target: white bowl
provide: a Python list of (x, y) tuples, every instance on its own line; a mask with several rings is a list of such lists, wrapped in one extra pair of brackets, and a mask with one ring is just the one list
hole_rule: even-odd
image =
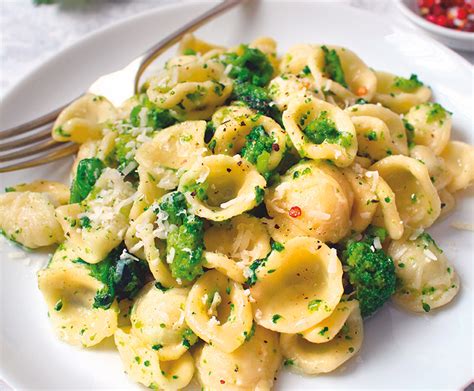
[(439, 26), (426, 20), (418, 13), (419, 8), (417, 4), (417, 0), (397, 0), (396, 5), (402, 13), (415, 24), (424, 30), (430, 35), (439, 41), (452, 48), (467, 51), (474, 51), (474, 33), (461, 31)]

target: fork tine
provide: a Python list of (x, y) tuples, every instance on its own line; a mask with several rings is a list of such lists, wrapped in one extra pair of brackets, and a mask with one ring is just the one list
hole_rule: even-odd
[(48, 139), (38, 143), (31, 143), (30, 145), (26, 145), (24, 148), (13, 150), (15, 151), (5, 153), (0, 155), (0, 162), (4, 162), (18, 159), (27, 156), (41, 152), (55, 147), (64, 143), (59, 143), (52, 139)]
[[(15, 138), (11, 141), (3, 142), (5, 143), (0, 144), (0, 152), (23, 146), (46, 139), (51, 137), (51, 130), (50, 126), (46, 126), (43, 130), (36, 132), (30, 132), (33, 134), (23, 137), (19, 138)], [(1, 132), (0, 133), (0, 139), (2, 139)]]
[(1, 131), (0, 134), (0, 139), (3, 139), (22, 134), (30, 131), (41, 126), (51, 123), (55, 120), (58, 116), (69, 104), (67, 104), (59, 108), (44, 115), (20, 125), (9, 128)]
[(77, 144), (69, 143), (59, 143), (60, 147), (53, 150), (48, 150), (30, 159), (4, 166), (0, 166), (0, 173), (3, 173), (23, 169), (40, 165), (52, 162), (61, 158), (74, 154), (77, 150), (79, 146)]

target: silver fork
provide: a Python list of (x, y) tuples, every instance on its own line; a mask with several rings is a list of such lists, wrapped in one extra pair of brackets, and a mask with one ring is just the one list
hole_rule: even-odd
[[(35, 166), (51, 162), (74, 153), (78, 150), (78, 145), (70, 142), (65, 143), (57, 142), (51, 138), (51, 128), (54, 121), (64, 108), (68, 106), (69, 103), (49, 113), (20, 125), (0, 131), (0, 172), (7, 172)], [(139, 91), (141, 77), (146, 69), (159, 55), (178, 42), (186, 34), (194, 31), (212, 19), (246, 0), (225, 0), (203, 13), (160, 41), (121, 70), (101, 76), (88, 88), (87, 92), (105, 97), (111, 101), (114, 105), (118, 105)]]

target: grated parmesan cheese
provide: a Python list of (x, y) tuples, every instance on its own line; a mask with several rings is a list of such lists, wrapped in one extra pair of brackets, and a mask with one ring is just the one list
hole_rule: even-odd
[(430, 250), (425, 248), (423, 252), (427, 259), (429, 259), (431, 261), (436, 261), (438, 259), (436, 255)]
[(474, 231), (474, 224), (459, 221), (455, 221), (450, 224), (451, 228), (452, 227), (459, 230)]
[(416, 240), (424, 231), (422, 228), (418, 228), (410, 235), (409, 240), (412, 241)]
[(383, 248), (382, 247), (381, 241), (379, 237), (375, 237), (373, 242), (375, 249), (379, 250)]

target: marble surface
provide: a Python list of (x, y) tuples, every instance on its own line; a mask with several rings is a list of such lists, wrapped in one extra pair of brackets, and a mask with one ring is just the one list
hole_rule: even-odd
[[(0, 97), (19, 80), (36, 66), (55, 53), (93, 31), (99, 29), (135, 14), (166, 4), (176, 3), (191, 0), (61, 0), (55, 5), (34, 6), (31, 0), (0, 0)], [(385, 14), (410, 28), (415, 28), (404, 20), (394, 6), (394, 0), (331, 0)], [(474, 54), (464, 54), (469, 62), (474, 63)], [(329, 1), (327, 0), (312, 0), (316, 1)]]

